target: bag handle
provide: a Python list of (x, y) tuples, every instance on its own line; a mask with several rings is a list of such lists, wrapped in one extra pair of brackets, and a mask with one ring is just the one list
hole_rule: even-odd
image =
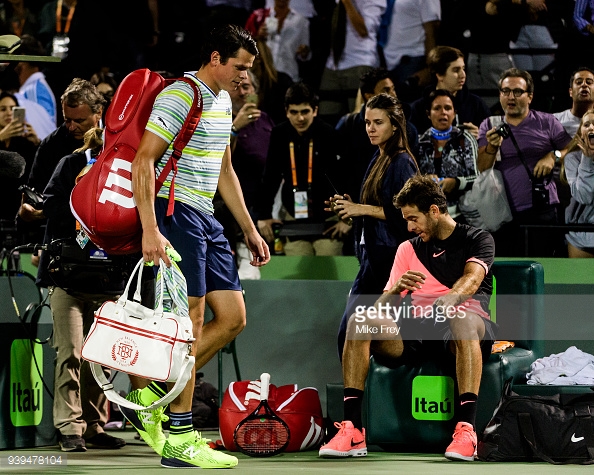
[(137, 273), (137, 284), (133, 298), (134, 302), (141, 302), (141, 284), (142, 270), (142, 266), (144, 262), (143, 258), (141, 258), (134, 268), (130, 275), (130, 276), (123, 292), (118, 300), (118, 304), (125, 305), (125, 303), (128, 299), (131, 284), (134, 279), (134, 277)]
[[(131, 284), (136, 276), (136, 288), (132, 299), (134, 302), (141, 303), (142, 299), (141, 294), (142, 273), (144, 269), (144, 259), (141, 257), (139, 261), (136, 265), (131, 273), (125, 288), (117, 303), (120, 305), (125, 306), (128, 299)], [(155, 301), (156, 305), (155, 309), (155, 313), (162, 315), (163, 313), (163, 297), (161, 292), (160, 298)], [(157, 274), (157, 283), (159, 283), (159, 278), (162, 280), (164, 276)], [(160, 265), (164, 266), (164, 263), (161, 259)]]
[[(173, 260), (171, 268), (167, 268), (163, 260), (160, 258), (160, 263), (159, 270), (157, 274), (156, 285), (155, 314), (162, 315), (163, 311), (164, 290), (167, 286), (168, 293), (178, 310), (178, 314), (183, 317), (189, 317), (189, 309), (187, 299), (183, 299), (176, 289), (180, 287), (185, 287), (185, 278), (178, 265)], [(132, 282), (136, 275), (136, 286), (133, 298), (134, 302), (141, 303), (141, 283), (142, 273), (145, 267), (143, 257), (139, 261), (135, 266), (129, 278), (123, 293), (118, 300), (118, 304), (124, 306), (128, 300), (129, 291)]]
[(164, 396), (148, 406), (142, 406), (127, 400), (116, 392), (113, 388), (113, 384), (109, 382), (104, 373), (101, 365), (95, 363), (89, 362), (92, 373), (108, 400), (122, 406), (135, 410), (153, 410), (160, 407), (165, 406), (175, 399), (183, 390), (190, 379), (194, 369), (195, 357), (188, 355), (184, 359), (184, 363), (180, 369), (180, 373), (172, 389)]

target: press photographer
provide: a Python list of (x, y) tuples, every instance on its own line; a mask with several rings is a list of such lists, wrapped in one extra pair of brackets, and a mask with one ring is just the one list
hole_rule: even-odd
[[(504, 112), (503, 123), (496, 127), (494, 117), (486, 118), (480, 125), (478, 143), (479, 147), (477, 163), (480, 173), (493, 167), (501, 172), (513, 219), (492, 234), (495, 240), (497, 256), (525, 256), (525, 229), (521, 225), (554, 225), (558, 223), (557, 208), (559, 201), (555, 183), (552, 179), (552, 173), (571, 138), (552, 114), (529, 109), (534, 95), (534, 82), (532, 76), (526, 71), (511, 67), (500, 75), (500, 102)], [(563, 256), (565, 252), (563, 240), (555, 234), (544, 229), (538, 229), (529, 233), (527, 255), (542, 257)]]
[(125, 445), (124, 440), (107, 434), (103, 428), (108, 419), (108, 402), (102, 390), (95, 382), (87, 362), (81, 359), (81, 350), (85, 335), (93, 321), (93, 313), (104, 301), (116, 298), (123, 290), (131, 269), (129, 263), (138, 261), (138, 256), (109, 256), (93, 244), (81, 229), (71, 212), (69, 203), (71, 191), (79, 175), (92, 165), (95, 155), (102, 147), (101, 128), (92, 128), (85, 133), (83, 147), (61, 159), (44, 191), (43, 213), (48, 218), (44, 241), (47, 249), (42, 252), (38, 272), (37, 285), (48, 288), (54, 325), (53, 342), (57, 353), (55, 373), (54, 404), (54, 426), (61, 432), (60, 444), (62, 451), (86, 451), (87, 447), (93, 448), (116, 449)]

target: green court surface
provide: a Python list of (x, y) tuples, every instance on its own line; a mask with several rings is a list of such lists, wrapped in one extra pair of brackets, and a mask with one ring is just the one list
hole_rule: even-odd
[[(287, 453), (268, 458), (253, 458), (240, 454), (235, 454), (239, 459), (239, 464), (228, 472), (247, 475), (266, 474), (292, 475), (303, 474), (362, 474), (438, 474), (449, 475), (517, 473), (530, 475), (535, 474), (541, 475), (565, 473), (592, 473), (592, 466), (566, 465), (562, 466), (543, 463), (493, 463), (475, 462), (465, 463), (448, 461), (441, 454), (425, 454), (391, 453), (376, 451), (370, 452), (367, 457), (352, 459), (320, 459), (316, 450), (307, 452)], [(145, 475), (174, 472), (160, 466), (160, 459), (144, 442), (134, 439), (135, 433), (131, 428), (123, 432), (119, 431), (109, 433), (124, 438), (128, 444), (120, 450), (104, 450), (90, 449), (86, 452), (65, 454), (59, 451), (59, 446), (14, 450), (0, 451), (0, 473), (5, 474), (15, 473), (26, 474), (74, 474), (78, 475), (95, 474), (140, 474)], [(67, 455), (67, 465), (60, 467), (26, 467), (7, 466), (8, 455), (30, 456)], [(218, 438), (218, 432), (205, 432), (202, 436), (214, 439)], [(189, 469), (182, 473), (192, 473)], [(227, 473), (220, 470), (216, 473)]]

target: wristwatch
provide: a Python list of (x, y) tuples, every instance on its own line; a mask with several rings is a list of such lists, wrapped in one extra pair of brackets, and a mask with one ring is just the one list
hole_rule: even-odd
[(554, 150), (553, 153), (555, 157), (555, 164), (559, 164), (561, 160), (562, 156), (562, 154), (560, 150)]

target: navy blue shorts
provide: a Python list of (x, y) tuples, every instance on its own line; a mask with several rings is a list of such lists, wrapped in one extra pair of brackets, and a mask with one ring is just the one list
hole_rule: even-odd
[(166, 237), (177, 252), (181, 255), (182, 259), (178, 264), (186, 279), (188, 291), (188, 296), (200, 297), (211, 291), (218, 290), (242, 290), (234, 258), (228, 242), (223, 233), (223, 227), (213, 216), (201, 212), (183, 203), (176, 201), (173, 216), (166, 217), (168, 200), (163, 198), (157, 198), (155, 202), (155, 209), (158, 226), (162, 234)]

